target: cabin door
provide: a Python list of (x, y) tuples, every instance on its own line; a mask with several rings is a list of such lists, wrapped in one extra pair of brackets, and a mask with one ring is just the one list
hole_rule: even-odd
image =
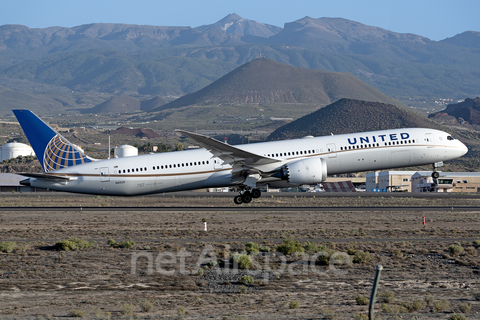
[(432, 133), (426, 133), (425, 136), (425, 141), (428, 148), (432, 148), (435, 147), (434, 136)]
[(337, 156), (335, 144), (331, 143), (329, 144), (327, 144), (328, 157), (331, 158), (336, 158)]
[(109, 171), (108, 167), (101, 167), (100, 170), (100, 178), (101, 182), (109, 182), (110, 180)]

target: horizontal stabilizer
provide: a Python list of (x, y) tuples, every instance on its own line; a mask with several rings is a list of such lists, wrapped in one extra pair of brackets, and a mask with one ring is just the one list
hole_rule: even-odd
[(76, 180), (79, 178), (75, 177), (71, 177), (59, 175), (44, 173), (33, 173), (19, 172), (21, 173), (16, 173), (16, 174), (27, 177), (34, 178), (42, 179), (55, 180), (64, 180), (62, 181), (69, 180)]

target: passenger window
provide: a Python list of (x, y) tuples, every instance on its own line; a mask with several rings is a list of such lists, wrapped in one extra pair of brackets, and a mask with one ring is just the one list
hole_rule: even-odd
[(209, 164), (209, 161), (206, 161), (207, 164)]
[(202, 164), (205, 165), (205, 161), (202, 161)]
[(176, 164), (173, 164), (173, 167), (176, 168)]

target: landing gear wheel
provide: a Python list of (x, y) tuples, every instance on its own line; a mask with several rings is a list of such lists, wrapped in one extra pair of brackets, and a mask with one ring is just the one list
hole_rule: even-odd
[(435, 171), (433, 171), (431, 176), (433, 177), (431, 178), (438, 179), (440, 175), (439, 172)]
[(244, 203), (250, 203), (252, 200), (252, 194), (249, 192), (245, 192), (242, 197), (243, 204)]
[(242, 196), (240, 195), (236, 196), (234, 198), (235, 205), (236, 204), (238, 205), (243, 203), (244, 202)]
[(253, 189), (251, 193), (253, 198), (259, 198), (261, 195), (261, 191), (258, 189)]

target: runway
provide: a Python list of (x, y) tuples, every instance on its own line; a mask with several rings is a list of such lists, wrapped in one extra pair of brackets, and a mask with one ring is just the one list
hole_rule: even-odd
[(480, 207), (474, 206), (385, 206), (359, 207), (355, 206), (331, 207), (313, 207), (305, 206), (285, 207), (263, 206), (259, 207), (251, 206), (239, 206), (233, 207), (229, 206), (207, 207), (192, 206), (174, 207), (97, 207), (88, 206), (82, 207), (77, 206), (71, 207), (64, 207), (57, 206), (53, 207), (0, 207), (0, 212), (38, 212), (53, 211), (58, 212), (62, 211), (69, 212), (81, 211), (90, 212), (129, 212), (133, 211), (138, 212), (222, 212), (446, 212), (451, 211), (473, 212), (480, 211)]

